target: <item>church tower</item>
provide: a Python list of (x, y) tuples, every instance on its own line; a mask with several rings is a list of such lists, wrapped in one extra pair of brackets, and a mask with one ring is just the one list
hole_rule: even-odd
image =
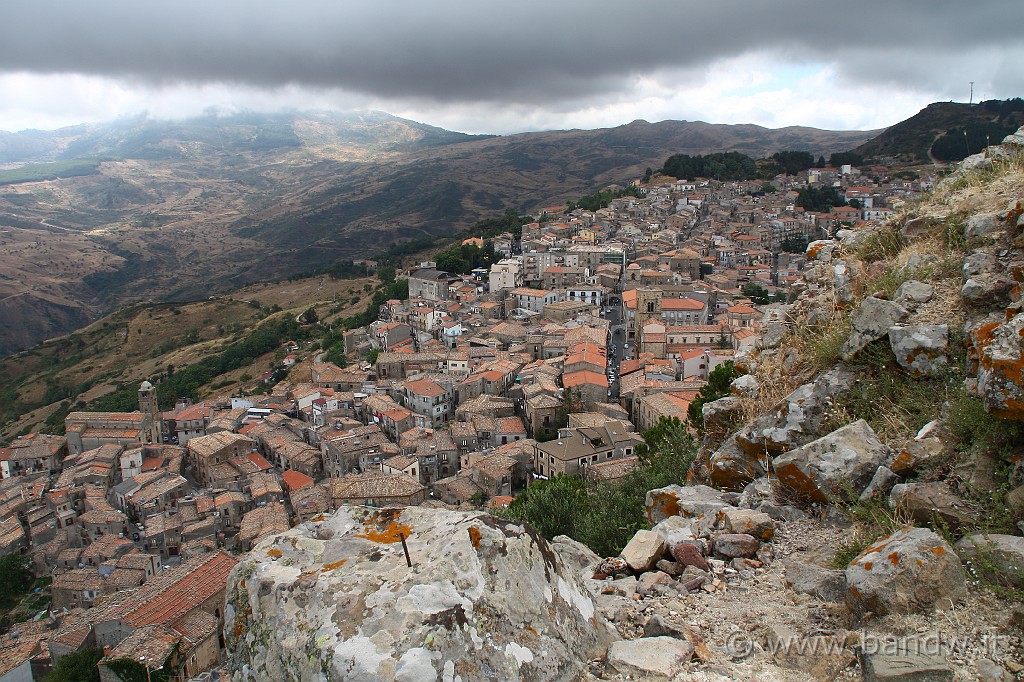
[(661, 290), (649, 287), (636, 288), (636, 299), (637, 303), (636, 307), (635, 326), (637, 337), (645, 322), (653, 320), (662, 323), (662, 316), (661, 304), (663, 293)]
[(143, 381), (139, 389), (139, 408), (143, 416), (143, 427), (144, 433), (140, 439), (144, 442), (149, 442), (155, 444), (161, 444), (162, 419), (158, 408), (156, 391), (153, 385), (148, 381)]

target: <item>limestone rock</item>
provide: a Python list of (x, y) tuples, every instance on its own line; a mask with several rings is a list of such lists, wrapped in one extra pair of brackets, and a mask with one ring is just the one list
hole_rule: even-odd
[(1007, 322), (990, 321), (973, 329), (970, 335), (972, 346), (977, 358), (977, 390), (987, 411), (1002, 418), (1016, 420), (1024, 419), (1024, 356), (1021, 351), (1024, 340), (1024, 313), (1019, 313)]
[(932, 523), (937, 519), (951, 528), (955, 529), (979, 521), (976, 512), (960, 498), (951, 492), (947, 484), (936, 482), (916, 482), (896, 485), (892, 488), (889, 498), (889, 507), (903, 509), (916, 521), (921, 524)]
[(904, 222), (900, 229), (901, 235), (905, 238), (914, 238), (925, 234), (930, 231), (933, 223), (930, 218), (923, 216), (910, 218)]
[(754, 453), (741, 447), (735, 435), (730, 437), (708, 458), (708, 477), (715, 486), (724, 490), (741, 490), (752, 481), (765, 475), (767, 471), (767, 455), (763, 453)]
[(635, 640), (625, 640), (614, 642), (608, 650), (607, 665), (613, 672), (645, 680), (669, 680), (684, 669), (693, 654), (693, 646), (687, 641), (667, 636), (647, 637)]
[(702, 416), (706, 427), (725, 425), (739, 418), (742, 414), (743, 401), (739, 397), (731, 396), (727, 396), (708, 403), (705, 403), (702, 407)]
[(847, 584), (847, 604), (855, 614), (862, 615), (870, 611), (878, 615), (915, 613), (921, 610), (948, 608), (965, 597), (966, 589), (964, 571), (959, 559), (952, 549), (939, 535), (925, 528), (908, 528), (876, 541), (850, 563), (845, 572)]
[(648, 619), (644, 626), (643, 635), (648, 638), (655, 637), (670, 637), (689, 640), (687, 629), (685, 626), (675, 625), (668, 622), (659, 614), (655, 614)]
[(982, 658), (975, 661), (975, 667), (978, 673), (979, 682), (1011, 682), (1016, 679), (1010, 672), (990, 659)]
[(751, 558), (755, 556), (760, 545), (759, 541), (751, 535), (740, 533), (723, 533), (716, 536), (714, 540), (714, 549), (715, 553), (728, 558)]
[(915, 376), (935, 376), (947, 366), (946, 350), (948, 345), (948, 326), (944, 324), (928, 324), (926, 325), (896, 325), (889, 328), (888, 333), (891, 348), (899, 365)]
[(990, 236), (999, 229), (999, 220), (997, 216), (992, 214), (977, 214), (970, 217), (966, 222), (964, 228), (964, 238), (968, 240), (972, 238)]
[[(575, 570), (565, 565), (548, 542), (529, 527), (496, 519), (482, 512), (460, 512), (430, 508), (380, 509), (346, 506), (319, 521), (311, 521), (265, 540), (244, 557), (229, 577), (225, 612), (229, 670), (237, 680), (364, 679), (436, 679), (458, 675), (465, 679), (532, 679), (573, 678), (582, 675), (588, 659), (601, 655), (611, 635)], [(399, 535), (405, 536), (413, 566), (408, 568)]]
[(777, 348), (781, 343), (787, 331), (786, 327), (781, 322), (773, 321), (763, 325), (760, 337), (757, 339), (756, 346), (761, 349), (766, 349)]
[(876, 498), (883, 498), (887, 496), (895, 485), (900, 482), (900, 477), (890, 469), (884, 466), (880, 466), (868, 484), (862, 492), (859, 500), (864, 501)]
[(1024, 537), (1000, 534), (975, 534), (963, 538), (955, 545), (962, 559), (969, 559), (973, 571), (991, 581), (1017, 588), (1024, 588)]
[(652, 524), (657, 524), (671, 516), (696, 517), (707, 512), (715, 512), (729, 505), (722, 500), (722, 492), (711, 487), (702, 485), (688, 486), (671, 485), (663, 488), (652, 490), (647, 492), (645, 503), (647, 519)]
[(980, 274), (968, 278), (964, 283), (961, 289), (961, 296), (966, 302), (975, 304), (984, 305), (1006, 300), (1015, 283), (1010, 277), (1004, 274)]
[(658, 534), (648, 530), (638, 530), (619, 555), (634, 571), (641, 572), (650, 570), (658, 560), (662, 559), (667, 548), (665, 542)]
[(696, 540), (696, 537), (691, 528), (691, 521), (688, 517), (678, 516), (670, 516), (654, 526), (651, 530), (661, 536), (665, 542), (667, 546), (671, 547), (684, 542)]
[(752, 375), (748, 374), (739, 377), (732, 381), (730, 388), (734, 391), (749, 397), (757, 397), (759, 390), (759, 385), (757, 379)]
[(853, 294), (851, 284), (851, 276), (850, 269), (845, 260), (841, 260), (836, 262), (833, 268), (833, 284), (837, 301), (844, 303), (850, 303), (853, 298)]
[(840, 355), (844, 360), (849, 361), (860, 351), (870, 343), (881, 338), (887, 334), (890, 327), (906, 319), (909, 313), (905, 308), (897, 303), (873, 297), (866, 297), (852, 320), (852, 329), (849, 337), (840, 350)]
[(833, 403), (836, 398), (849, 392), (853, 382), (853, 375), (847, 370), (837, 367), (818, 376), (814, 381), (800, 386), (782, 400), (782, 405), (773, 413), (762, 417), (735, 433), (736, 443), (749, 453), (757, 457), (777, 455), (810, 441), (819, 435), (818, 429), (833, 408)]
[(892, 471), (901, 477), (920, 471), (941, 458), (945, 451), (945, 445), (940, 437), (934, 436), (929, 436), (912, 441), (902, 448), (893, 461), (891, 467)]
[(922, 649), (891, 653), (879, 646), (879, 650), (868, 649), (860, 653), (860, 660), (864, 682), (952, 682), (955, 677), (955, 672), (942, 657)]
[(934, 295), (934, 287), (929, 284), (915, 280), (908, 280), (899, 286), (894, 294), (894, 300), (899, 303), (904, 304), (926, 303), (932, 299)]
[(1008, 135), (1002, 140), (1002, 145), (1013, 146), (1024, 146), (1024, 126), (1015, 132)]
[(806, 249), (807, 262), (819, 261), (817, 262), (831, 262), (834, 253), (839, 247), (838, 241), (828, 239), (816, 240), (809, 243)]
[(773, 463), (778, 482), (792, 492), (811, 501), (826, 502), (833, 496), (842, 493), (848, 484), (853, 494), (859, 495), (888, 456), (888, 448), (882, 444), (866, 421), (861, 419), (812, 442), (776, 457)]
[(727, 532), (748, 534), (761, 540), (771, 540), (775, 531), (774, 524), (771, 518), (765, 513), (748, 509), (728, 509), (720, 512), (723, 527)]
[(838, 569), (829, 569), (812, 564), (789, 559), (784, 562), (786, 573), (786, 585), (799, 594), (809, 594), (823, 601), (832, 602), (841, 602), (845, 600), (847, 589), (845, 571)]

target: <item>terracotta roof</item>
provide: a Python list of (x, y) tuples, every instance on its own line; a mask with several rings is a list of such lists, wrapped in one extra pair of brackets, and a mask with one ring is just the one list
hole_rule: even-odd
[(289, 490), (298, 490), (315, 483), (314, 479), (303, 473), (288, 469), (283, 472), (281, 476), (286, 486)]
[(236, 558), (222, 551), (193, 559), (155, 579), (136, 592), (116, 609), (114, 615), (136, 629), (147, 625), (168, 623), (176, 620), (203, 604), (225, 588), (229, 572), (239, 562)]
[(607, 388), (608, 384), (607, 378), (602, 374), (585, 370), (574, 372), (563, 375), (562, 384), (567, 388), (587, 384), (597, 385)]

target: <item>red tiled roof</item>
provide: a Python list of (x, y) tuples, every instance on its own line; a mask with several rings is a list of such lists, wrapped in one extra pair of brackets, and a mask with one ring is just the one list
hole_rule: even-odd
[(299, 490), (315, 483), (314, 479), (305, 474), (289, 469), (282, 472), (282, 478), (288, 490)]
[(239, 561), (226, 552), (220, 551), (184, 564), (169, 581), (154, 580), (121, 605), (116, 616), (137, 629), (147, 625), (172, 622), (201, 605), (226, 587), (228, 574)]

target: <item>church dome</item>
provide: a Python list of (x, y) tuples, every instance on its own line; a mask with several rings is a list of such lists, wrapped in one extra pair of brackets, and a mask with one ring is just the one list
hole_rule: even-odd
[(147, 380), (146, 380), (141, 383), (139, 390), (142, 391), (149, 391), (153, 389), (153, 385)]

